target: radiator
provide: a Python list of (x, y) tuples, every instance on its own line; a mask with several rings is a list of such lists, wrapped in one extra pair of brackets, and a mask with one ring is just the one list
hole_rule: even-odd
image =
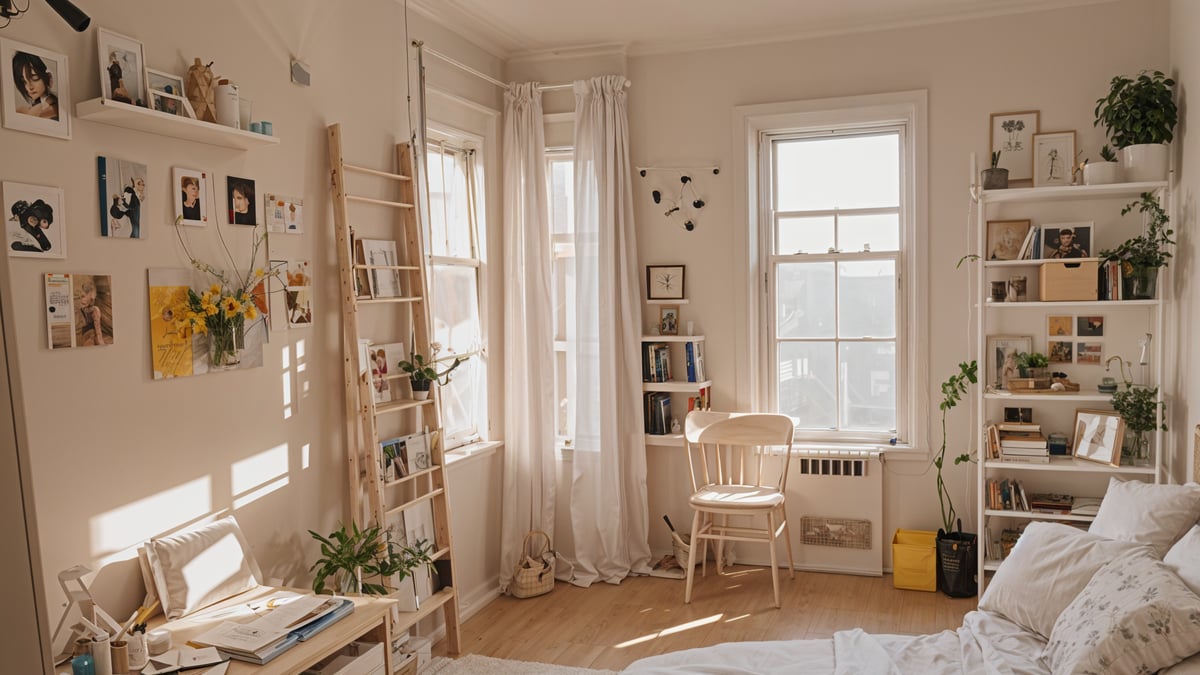
[[(795, 568), (803, 570), (880, 576), (883, 572), (883, 468), (879, 453), (866, 451), (801, 452), (792, 457), (787, 487), (787, 513)], [(737, 548), (738, 559), (749, 564), (769, 564), (769, 554), (763, 545), (745, 545)], [(811, 529), (814, 525), (824, 528), (823, 523), (833, 523), (834, 532), (846, 533), (843, 537), (829, 537), (826, 530), (809, 532), (808, 540), (825, 542), (820, 544), (805, 544), (804, 526), (806, 519)], [(777, 555), (785, 555), (781, 547)]]

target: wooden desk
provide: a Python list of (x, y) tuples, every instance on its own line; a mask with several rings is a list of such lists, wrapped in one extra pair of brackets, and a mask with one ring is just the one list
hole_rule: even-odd
[[(384, 657), (385, 673), (392, 674), (391, 651), (391, 608), (396, 601), (374, 597), (352, 597), (355, 610), (306, 641), (298, 643), (264, 666), (232, 659), (226, 675), (297, 675), (356, 639), (384, 643)], [(161, 615), (151, 622), (149, 629), (164, 628), (171, 632), (173, 649), (183, 645), (189, 640), (223, 621), (249, 621), (254, 614), (244, 605), (249, 602), (265, 598), (282, 590), (304, 593), (311, 592), (303, 589), (260, 586), (175, 621), (165, 622)], [(240, 606), (245, 613), (235, 612)]]

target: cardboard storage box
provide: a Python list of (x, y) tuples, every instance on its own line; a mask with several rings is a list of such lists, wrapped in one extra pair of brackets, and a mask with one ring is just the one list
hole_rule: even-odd
[(1063, 259), (1061, 260), (1043, 260), (1040, 267), (1040, 287), (1039, 296), (1041, 301), (1093, 301), (1098, 299), (1098, 259)]
[(896, 529), (892, 544), (894, 587), (902, 589), (926, 591), (936, 591), (936, 532)]

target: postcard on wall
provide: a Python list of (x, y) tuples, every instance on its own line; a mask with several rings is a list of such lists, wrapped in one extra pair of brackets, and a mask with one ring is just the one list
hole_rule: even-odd
[(265, 194), (264, 199), (265, 221), (269, 232), (277, 233), (300, 234), (304, 233), (303, 218), (303, 203), (302, 199), (272, 194)]
[(202, 171), (177, 167), (173, 169), (173, 187), (179, 191), (175, 199), (174, 213), (178, 222), (183, 225), (203, 227), (208, 225), (211, 211), (210, 198), (210, 174)]
[(147, 272), (149, 303), (150, 340), (153, 380), (195, 375), (192, 337), (176, 324), (176, 314), (186, 302), (192, 271), (185, 269), (150, 268)]
[(130, 161), (101, 156), (97, 159), (101, 233), (103, 237), (143, 239), (149, 233), (141, 230), (141, 214), (147, 198), (147, 165)]
[(64, 194), (61, 188), (10, 182), (4, 182), (2, 186), (3, 196), (3, 213), (7, 220), (6, 231), (9, 255), (17, 257), (66, 258), (66, 226), (64, 208)]

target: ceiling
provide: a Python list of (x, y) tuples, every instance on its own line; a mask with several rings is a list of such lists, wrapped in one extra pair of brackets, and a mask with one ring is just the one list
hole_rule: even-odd
[(824, 36), (1107, 2), (1114, 0), (397, 0), (467, 38), (500, 59), (511, 59), (573, 54), (581, 51), (618, 49), (632, 55), (681, 51)]

